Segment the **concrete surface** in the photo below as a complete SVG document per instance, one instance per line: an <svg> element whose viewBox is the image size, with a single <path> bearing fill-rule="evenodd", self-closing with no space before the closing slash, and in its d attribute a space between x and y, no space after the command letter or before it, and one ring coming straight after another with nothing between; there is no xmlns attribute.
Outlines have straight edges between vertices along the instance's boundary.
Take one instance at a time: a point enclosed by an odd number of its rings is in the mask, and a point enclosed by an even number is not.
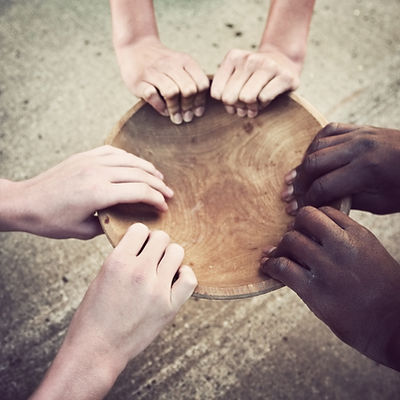
<svg viewBox="0 0 400 400"><path fill-rule="evenodd" d="M109 395L110 399L400 399L400 374L369 360L339 341L308 309L296 295L285 287L278 291L252 299L228 302L189 301L173 324L141 355L131 362ZM17 180L32 176L72 154L101 144L113 125L135 101L120 80L111 43L108 1L56 0L0 0L0 162L1 176ZM104 236L87 242L49 240L20 233L0 234L0 399L24 399L38 384L59 346L74 310L79 303L88 285L111 248ZM348 0L318 0L310 34L308 55L299 92L318 108L328 119L395 127L400 128L400 57L399 0L374 1ZM167 45L188 52L198 59L208 73L213 73L226 51L233 47L252 48L258 43L266 15L266 2L259 0L180 1L158 0L156 4L161 35ZM354 212L353 216L372 230L395 257L400 260L400 215L380 217Z"/></svg>

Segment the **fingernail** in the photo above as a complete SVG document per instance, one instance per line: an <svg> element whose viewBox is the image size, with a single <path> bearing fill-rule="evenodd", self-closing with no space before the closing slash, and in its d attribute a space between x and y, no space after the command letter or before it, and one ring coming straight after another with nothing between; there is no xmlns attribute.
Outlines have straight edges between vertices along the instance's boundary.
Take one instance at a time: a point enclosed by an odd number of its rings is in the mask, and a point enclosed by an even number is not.
<svg viewBox="0 0 400 400"><path fill-rule="evenodd" d="M278 247L274 246L272 247L267 251L267 255L271 255L276 249Z"/></svg>
<svg viewBox="0 0 400 400"><path fill-rule="evenodd" d="M294 200L290 202L286 208L286 212L290 215L296 215L298 208L298 204L296 200Z"/></svg>
<svg viewBox="0 0 400 400"><path fill-rule="evenodd" d="M257 116L258 112L253 110L248 110L248 117L251 118L255 118Z"/></svg>
<svg viewBox="0 0 400 400"><path fill-rule="evenodd" d="M297 176L297 172L295 169L286 174L284 179L287 184L291 184L296 177Z"/></svg>
<svg viewBox="0 0 400 400"><path fill-rule="evenodd" d="M168 206L167 203L163 203L162 206L162 211L164 212L168 210Z"/></svg>
<svg viewBox="0 0 400 400"><path fill-rule="evenodd" d="M168 117L169 115L169 113L167 109L161 112L162 117L163 116Z"/></svg>
<svg viewBox="0 0 400 400"><path fill-rule="evenodd" d="M263 267L263 264L265 264L269 258L267 257L262 257L260 261L260 263Z"/></svg>
<svg viewBox="0 0 400 400"><path fill-rule="evenodd" d="M289 202L291 199L292 201L294 190L294 186L290 184L282 191L281 196L282 200Z"/></svg>
<svg viewBox="0 0 400 400"><path fill-rule="evenodd" d="M201 106L196 108L195 107L194 113L196 117L200 117L204 115L205 109L205 107Z"/></svg>
<svg viewBox="0 0 400 400"><path fill-rule="evenodd" d="M225 108L228 113L233 115L234 113L235 115L235 108L232 106L230 106L226 105Z"/></svg>
<svg viewBox="0 0 400 400"><path fill-rule="evenodd" d="M237 108L237 114L239 117L243 117L247 115L247 114L246 110L245 110L241 108Z"/></svg>
<svg viewBox="0 0 400 400"><path fill-rule="evenodd" d="M183 120L186 122L191 122L193 119L194 114L193 113L190 109L189 111L186 111L183 115Z"/></svg>
<svg viewBox="0 0 400 400"><path fill-rule="evenodd" d="M183 120L182 119L182 115L179 113L177 113L171 116L171 121L176 124L181 124Z"/></svg>

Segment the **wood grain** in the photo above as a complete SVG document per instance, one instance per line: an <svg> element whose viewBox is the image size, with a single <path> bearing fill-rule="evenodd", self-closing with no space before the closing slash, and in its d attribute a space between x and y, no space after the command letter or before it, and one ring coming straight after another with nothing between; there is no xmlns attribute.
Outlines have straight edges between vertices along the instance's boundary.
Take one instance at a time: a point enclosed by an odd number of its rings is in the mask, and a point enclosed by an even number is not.
<svg viewBox="0 0 400 400"><path fill-rule="evenodd" d="M205 116L190 123L177 126L172 124L167 118L160 116L148 105L141 101L122 118L106 142L153 162L164 175L166 183L174 189L175 195L169 203L169 212L160 214L146 205L119 205L100 212L99 217L104 230L111 243L115 246L133 222L143 222L152 229L161 229L167 231L173 240L185 247L185 263L191 266L195 271L199 284L195 292L196 296L215 299L242 298L260 294L279 288L282 284L262 274L259 269L259 263L265 246L278 243L290 220L280 199L284 174L299 164L306 148L325 121L311 106L293 94L279 97L255 119L245 119L227 114L222 104L209 98ZM340 206L349 207L345 201Z"/></svg>

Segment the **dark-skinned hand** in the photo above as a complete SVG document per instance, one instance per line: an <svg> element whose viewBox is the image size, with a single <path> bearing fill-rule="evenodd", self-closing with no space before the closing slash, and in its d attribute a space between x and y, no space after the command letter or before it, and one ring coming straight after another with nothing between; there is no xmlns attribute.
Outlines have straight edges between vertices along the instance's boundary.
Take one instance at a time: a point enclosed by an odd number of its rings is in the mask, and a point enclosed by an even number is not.
<svg viewBox="0 0 400 400"><path fill-rule="evenodd" d="M282 199L289 203L286 209L289 214L295 215L300 208L305 205L320 206L329 204L333 201L349 196L352 200L352 208L371 212L377 214L386 214L400 211L400 130L332 123L323 128L316 136L309 147L301 164L294 170L288 173L285 178L285 187L282 193Z"/></svg>
<svg viewBox="0 0 400 400"><path fill-rule="evenodd" d="M315 315L330 327L339 338L362 353L380 363L384 364L400 371L400 266L390 255L372 233L338 210L328 207L317 209L313 207L303 207L299 212L295 220L293 230L286 233L276 249L270 251L269 258L262 261L263 272L280 281L295 291Z"/></svg>

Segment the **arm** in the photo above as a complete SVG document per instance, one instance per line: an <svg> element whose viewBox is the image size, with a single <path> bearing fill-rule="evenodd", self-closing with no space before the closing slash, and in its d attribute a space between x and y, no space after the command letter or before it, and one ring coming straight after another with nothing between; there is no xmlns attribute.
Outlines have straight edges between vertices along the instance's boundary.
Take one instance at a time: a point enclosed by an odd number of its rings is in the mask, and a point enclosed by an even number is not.
<svg viewBox="0 0 400 400"><path fill-rule="evenodd" d="M169 116L172 122L178 124L191 121L193 116L202 117L205 108L206 92L209 86L208 78L195 61L188 55L170 50L161 43L158 33L152 0L110 0L113 29L113 42L122 76L129 90L136 96L142 98L163 116Z"/></svg>
<svg viewBox="0 0 400 400"><path fill-rule="evenodd" d="M270 258L263 261L263 271L272 277L284 283L298 294L316 316L329 326L339 338L362 353L378 362L400 371L400 265L390 255L372 233L338 210L328 207L318 209L311 207L303 207L296 217L293 230L285 234L278 247L269 254Z"/></svg>
<svg viewBox="0 0 400 400"><path fill-rule="evenodd" d="M289 90L297 89L306 51L308 34L315 0L272 0L266 25L258 50L254 52L234 49L227 54L214 78L211 89L211 96L224 102L227 112L254 118L262 108L266 107L275 97Z"/></svg>
<svg viewBox="0 0 400 400"><path fill-rule="evenodd" d="M197 284L193 271L187 266L181 266L184 255L183 247L170 242L168 235L160 231L151 232L142 224L136 224L131 227L105 263L97 276L88 289L70 324L66 337L56 357L39 388L32 396L31 400L74 399L81 400L100 399L105 396L129 361L145 349L168 323L173 319L181 307L191 295ZM174 275L178 273L178 279L174 281Z"/></svg>
<svg viewBox="0 0 400 400"><path fill-rule="evenodd" d="M71 156L63 162L33 178L18 183L0 179L0 231L22 231L53 238L71 238L88 239L102 233L98 218L93 215L97 211L121 203L136 203L143 202L151 205L162 211L169 209L165 200L173 196L173 192L163 181L163 176L151 163L115 147L103 146L96 149Z"/></svg>
<svg viewBox="0 0 400 400"><path fill-rule="evenodd" d="M309 147L301 164L294 170L288 173L285 179L285 188L282 194L282 199L288 203L287 210L289 214L295 215L298 209L305 205L321 206L351 195L353 208L380 214L386 214L400 211L400 177L398 173L400 169L400 130L333 123L323 128L316 136Z"/></svg>

